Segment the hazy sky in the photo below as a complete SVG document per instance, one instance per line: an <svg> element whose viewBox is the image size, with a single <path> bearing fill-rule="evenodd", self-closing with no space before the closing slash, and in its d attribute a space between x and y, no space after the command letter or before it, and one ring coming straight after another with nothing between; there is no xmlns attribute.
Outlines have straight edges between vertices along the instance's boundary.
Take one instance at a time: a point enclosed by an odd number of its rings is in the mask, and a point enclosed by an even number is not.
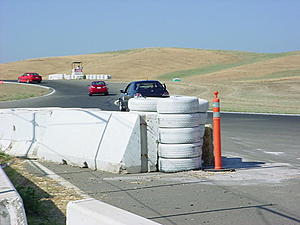
<svg viewBox="0 0 300 225"><path fill-rule="evenodd" d="M128 49L150 47L176 47L210 49L235 50L261 52L278 52L300 50L300 0L0 0L0 63L40 57L74 55Z"/></svg>

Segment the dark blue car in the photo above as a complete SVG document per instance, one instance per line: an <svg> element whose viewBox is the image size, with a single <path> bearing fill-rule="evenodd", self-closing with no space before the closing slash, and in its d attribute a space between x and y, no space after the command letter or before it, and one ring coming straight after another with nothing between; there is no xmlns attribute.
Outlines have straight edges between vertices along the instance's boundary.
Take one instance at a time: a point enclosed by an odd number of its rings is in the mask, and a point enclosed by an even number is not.
<svg viewBox="0 0 300 225"><path fill-rule="evenodd" d="M167 91L166 86L165 84L161 84L159 81L155 80L144 80L140 81L134 81L128 84L125 90L120 90L121 93L119 97L119 107L120 111L128 111L128 101L130 98L137 97L167 97L169 96L169 92Z"/></svg>

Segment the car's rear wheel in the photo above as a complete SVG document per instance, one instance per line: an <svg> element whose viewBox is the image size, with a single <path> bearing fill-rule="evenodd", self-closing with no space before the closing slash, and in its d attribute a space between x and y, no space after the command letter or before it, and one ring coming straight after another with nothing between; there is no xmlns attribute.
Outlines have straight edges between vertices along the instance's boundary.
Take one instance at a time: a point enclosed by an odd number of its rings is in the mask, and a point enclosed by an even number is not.
<svg viewBox="0 0 300 225"><path fill-rule="evenodd" d="M126 110L123 106L122 102L119 100L119 110L122 111L126 111Z"/></svg>
<svg viewBox="0 0 300 225"><path fill-rule="evenodd" d="M30 83L30 80L27 80L26 83Z"/></svg>
<svg viewBox="0 0 300 225"><path fill-rule="evenodd" d="M107 92L105 92L105 95L109 95L109 93Z"/></svg>
<svg viewBox="0 0 300 225"><path fill-rule="evenodd" d="M87 94L90 96L92 96L92 93Z"/></svg>

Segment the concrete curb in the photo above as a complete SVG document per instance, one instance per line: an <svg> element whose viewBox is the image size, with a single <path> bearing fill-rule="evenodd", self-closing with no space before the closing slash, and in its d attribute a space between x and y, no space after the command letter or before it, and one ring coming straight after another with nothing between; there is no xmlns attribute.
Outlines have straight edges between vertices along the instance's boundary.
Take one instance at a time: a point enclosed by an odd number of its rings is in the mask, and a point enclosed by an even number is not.
<svg viewBox="0 0 300 225"><path fill-rule="evenodd" d="M0 181L1 179L0 186L0 224L3 225L27 225L27 221L24 207L23 202L20 196L2 168L1 166L0 169Z"/></svg>
<svg viewBox="0 0 300 225"><path fill-rule="evenodd" d="M105 225L110 225L114 224L121 225L131 225L135 224L144 225L158 225L160 224L137 215L116 207L110 205L95 199L91 198L90 199L86 199L74 201L70 201L67 206L67 218L66 225L80 225L85 224L92 225L96 225L100 224Z"/></svg>

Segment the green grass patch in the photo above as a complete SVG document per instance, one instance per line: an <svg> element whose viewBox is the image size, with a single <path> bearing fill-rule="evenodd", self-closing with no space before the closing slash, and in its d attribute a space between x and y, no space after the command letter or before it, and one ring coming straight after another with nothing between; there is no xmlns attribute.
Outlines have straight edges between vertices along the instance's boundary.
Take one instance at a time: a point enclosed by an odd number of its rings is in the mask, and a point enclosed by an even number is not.
<svg viewBox="0 0 300 225"><path fill-rule="evenodd" d="M0 152L0 166L2 163L2 165L7 163L11 160L12 160L13 157L10 156L2 152Z"/></svg>
<svg viewBox="0 0 300 225"><path fill-rule="evenodd" d="M276 72L264 75L259 77L260 78L254 77L248 77L243 79L244 81L249 80L249 81L253 80L257 81L262 80L267 80L285 78L292 77L296 77L300 76L300 70L286 70L284 71Z"/></svg>
<svg viewBox="0 0 300 225"><path fill-rule="evenodd" d="M158 79L167 80L171 80L171 79L176 77L178 78L182 78L190 76L201 75L211 73L240 66L255 63L262 61L280 57L283 57L291 54L292 53L287 53L265 54L252 53L240 52L230 52L232 53L239 56L241 58L238 62L230 63L216 64L204 67L185 70L176 71L160 75ZM226 51L223 52L226 53Z"/></svg>
<svg viewBox="0 0 300 225"><path fill-rule="evenodd" d="M91 53L92 54L124 54L135 51L139 50L141 49L130 49L126 50L122 50L110 51L103 52Z"/></svg>
<svg viewBox="0 0 300 225"><path fill-rule="evenodd" d="M0 84L0 101L4 101L17 100L29 98L34 97L42 96L47 94L50 92L49 89L33 86L28 85L16 84Z"/></svg>

